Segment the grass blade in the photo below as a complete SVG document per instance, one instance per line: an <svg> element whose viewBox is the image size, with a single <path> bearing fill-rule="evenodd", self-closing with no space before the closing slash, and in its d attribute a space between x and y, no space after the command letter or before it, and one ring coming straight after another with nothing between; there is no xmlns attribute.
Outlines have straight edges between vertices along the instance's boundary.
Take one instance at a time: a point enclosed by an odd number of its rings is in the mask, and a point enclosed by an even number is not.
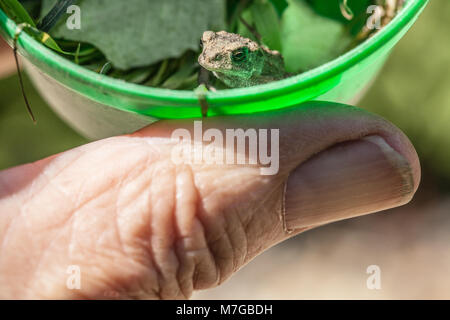
<svg viewBox="0 0 450 320"><path fill-rule="evenodd" d="M18 0L0 0L0 8L11 18L17 22L15 23L25 23L31 25L32 27L36 27L36 25L34 21Z"/></svg>
<svg viewBox="0 0 450 320"><path fill-rule="evenodd" d="M49 32L52 27L57 23L62 14L66 12L67 8L75 2L75 0L59 0L53 7L47 15L39 22L37 28L45 32Z"/></svg>
<svg viewBox="0 0 450 320"><path fill-rule="evenodd" d="M281 45L280 26L278 14L275 8L271 2L267 0L255 0L251 7L252 16L256 29L261 36L263 43L271 49L281 51Z"/></svg>

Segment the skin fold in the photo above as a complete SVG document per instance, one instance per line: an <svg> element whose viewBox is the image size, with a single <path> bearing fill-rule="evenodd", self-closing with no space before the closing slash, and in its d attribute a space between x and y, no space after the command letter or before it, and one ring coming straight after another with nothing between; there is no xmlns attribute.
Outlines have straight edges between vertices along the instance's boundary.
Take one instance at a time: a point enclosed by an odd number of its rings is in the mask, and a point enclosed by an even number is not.
<svg viewBox="0 0 450 320"><path fill-rule="evenodd" d="M133 134L100 140L35 162L0 172L0 298L59 298L92 299L115 298L162 299L189 298L193 291L218 286L257 255L276 244L305 230L326 223L388 208L406 203L411 199L418 186L420 178L420 165L414 148L402 132L387 121L362 110L341 105L313 102L295 108L252 115L209 118L203 120L203 128L216 128L223 131L227 128L280 128L280 172L271 176L261 176L258 165L173 164L170 153L177 143L170 139L171 133L178 128L193 129L193 120L160 121ZM402 170L412 181L396 201L380 200L370 206L358 206L359 210L352 210L352 197L334 216L331 212L307 218L307 225L302 224L303 211L294 200L302 196L293 189L298 183L290 183L298 176L290 174L306 163L312 163L317 156L329 158L327 151L342 142L357 141L366 136L380 136L402 160ZM67 289L67 268L72 265L80 266L81 274L81 290ZM290 225L294 232L286 232L282 214L289 215L298 225ZM324 193L312 201L319 203L331 196ZM289 212L283 212L285 202L292 203ZM346 150L352 159L358 159L359 155ZM377 161L376 172L385 170ZM347 176L337 177L345 182ZM291 179L286 190L286 182Z"/></svg>

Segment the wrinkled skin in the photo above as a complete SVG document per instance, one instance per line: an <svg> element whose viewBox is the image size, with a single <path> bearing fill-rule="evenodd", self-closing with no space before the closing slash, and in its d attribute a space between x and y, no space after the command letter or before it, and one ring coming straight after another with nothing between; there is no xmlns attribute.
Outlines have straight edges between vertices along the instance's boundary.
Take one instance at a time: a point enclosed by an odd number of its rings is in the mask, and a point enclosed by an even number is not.
<svg viewBox="0 0 450 320"><path fill-rule="evenodd" d="M280 172L275 176L261 176L257 165L175 165L171 160L171 151L176 143L170 139L171 132L178 128L192 128L192 120L158 122L134 134L97 141L33 163L3 171L0 176L0 297L5 298L155 298L159 299L188 298L194 290L210 288L219 285L258 254L278 243L305 230L322 224L403 204L409 201L417 188L420 172L417 155L406 137L388 122L362 111L337 105L313 103L309 106L257 115L204 119L204 128L280 128ZM382 200L369 207L355 205L356 211L334 206L336 216L311 217L307 225L296 224L293 233L286 233L281 216L284 198L297 198L301 196L288 188L284 195L285 183L292 171L315 159L315 155L343 141L350 141L369 135L380 135L404 157L411 184L401 197L392 202ZM67 267L78 265L81 271L81 290L70 290L66 287ZM289 208L288 214L300 218L304 213L302 209ZM312 201L319 204L333 195L320 193L324 198ZM350 157L358 158L360 151ZM349 190L352 196L358 190Z"/></svg>

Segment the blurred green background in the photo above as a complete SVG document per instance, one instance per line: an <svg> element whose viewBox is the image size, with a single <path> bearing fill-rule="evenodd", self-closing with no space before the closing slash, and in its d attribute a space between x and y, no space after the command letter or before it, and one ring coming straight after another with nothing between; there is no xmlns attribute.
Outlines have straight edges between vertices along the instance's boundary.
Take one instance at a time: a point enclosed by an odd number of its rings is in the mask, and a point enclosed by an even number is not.
<svg viewBox="0 0 450 320"><path fill-rule="evenodd" d="M359 106L383 116L401 128L410 137L420 156L423 172L421 186L413 201L406 206L381 213L343 221L309 231L281 244L258 257L221 287L196 294L194 298L249 299L295 298L369 299L450 298L450 248L450 104L450 0L432 0L416 24L398 45L374 85ZM87 142L61 121L46 105L33 89L29 81L24 84L38 122L37 126L33 124L26 112L16 75L0 80L0 169L36 160ZM379 265L382 271L382 290L368 290L366 286L366 267L373 264ZM0 72L2 62L11 61L12 55L0 56Z"/></svg>
<svg viewBox="0 0 450 320"><path fill-rule="evenodd" d="M418 151L424 169L429 170L438 177L442 178L443 183L450 181L450 1L444 0L432 0L413 28L397 46L374 86L359 105L388 119L399 127L408 135Z"/></svg>

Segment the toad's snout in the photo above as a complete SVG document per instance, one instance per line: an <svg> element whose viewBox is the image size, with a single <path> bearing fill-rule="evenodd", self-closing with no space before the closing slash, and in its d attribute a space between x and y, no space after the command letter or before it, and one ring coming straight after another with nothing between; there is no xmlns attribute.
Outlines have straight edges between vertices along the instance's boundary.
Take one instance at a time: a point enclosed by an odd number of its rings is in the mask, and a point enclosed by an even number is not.
<svg viewBox="0 0 450 320"><path fill-rule="evenodd" d="M204 42L208 42L215 38L216 34L215 32L211 31L205 31L202 36L202 41Z"/></svg>

